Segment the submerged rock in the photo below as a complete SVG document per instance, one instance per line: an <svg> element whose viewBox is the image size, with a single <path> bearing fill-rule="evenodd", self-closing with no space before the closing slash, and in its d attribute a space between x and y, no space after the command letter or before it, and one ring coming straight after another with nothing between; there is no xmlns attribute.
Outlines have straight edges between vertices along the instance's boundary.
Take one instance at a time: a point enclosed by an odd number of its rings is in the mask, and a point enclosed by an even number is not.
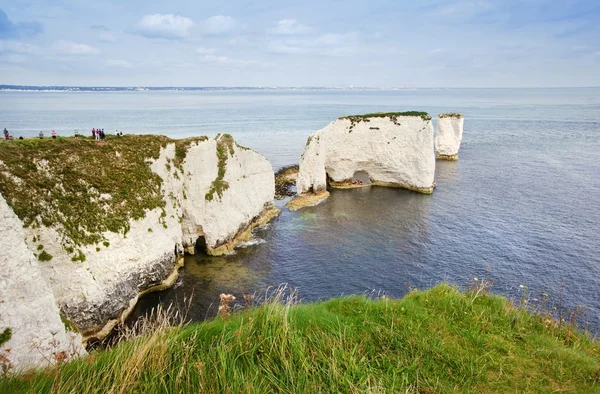
<svg viewBox="0 0 600 394"><path fill-rule="evenodd" d="M197 250L210 254L223 254L248 237L252 228L276 216L279 211L272 206L274 195L274 177L271 165L263 156L235 143L230 135L221 135L213 140L205 137L174 141L162 136L126 136L97 143L83 139L67 139L4 144L0 149L0 192L19 217L4 233L11 232L10 242L0 249L1 273L3 300L12 298L11 309L28 311L18 337L24 342L38 338L36 318L45 324L50 317L60 322L59 310L86 338L104 336L133 309L140 294L169 286L175 281L184 249L192 254ZM19 283L27 275L6 269L16 264L36 268L36 295L20 296ZM0 313L0 327L17 324L5 313ZM44 301L42 310L33 304L36 297ZM22 249L18 260L14 256L14 246ZM33 365L25 355L22 364Z"/></svg>
<svg viewBox="0 0 600 394"><path fill-rule="evenodd" d="M438 114L437 128L436 131L435 142L436 158L442 160L458 160L458 154L462 138L464 121L464 117L462 114L450 113Z"/></svg>
<svg viewBox="0 0 600 394"><path fill-rule="evenodd" d="M300 197L304 194L318 194L326 189L328 185L335 188L363 187L369 184L402 188L428 194L433 192L434 186L435 158L433 144L433 130L430 115L420 112L406 112L402 113L381 113L344 117L337 120L310 136L300 162L300 167L297 182L297 191ZM307 202L314 203L316 198L305 198ZM299 202L291 203L298 209Z"/></svg>

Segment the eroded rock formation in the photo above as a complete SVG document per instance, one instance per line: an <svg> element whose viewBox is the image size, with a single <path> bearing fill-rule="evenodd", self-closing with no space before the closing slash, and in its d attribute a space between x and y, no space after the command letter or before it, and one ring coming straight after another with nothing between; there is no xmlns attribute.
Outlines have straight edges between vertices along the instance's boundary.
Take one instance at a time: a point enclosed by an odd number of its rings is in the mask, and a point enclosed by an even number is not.
<svg viewBox="0 0 600 394"><path fill-rule="evenodd" d="M438 114L435 142L436 158L443 160L458 160L458 154L462 138L464 121L464 117L462 114L450 113Z"/></svg>
<svg viewBox="0 0 600 394"><path fill-rule="evenodd" d="M0 251L1 291L8 289L2 300L14 297L9 308L32 312L23 316L21 326L5 312L0 315L0 333L4 326L12 328L15 336L24 342L38 340L37 320L51 319L60 323L59 311L79 329L84 337L104 335L133 308L141 293L170 286L175 281L183 250L193 253L198 243L204 252L211 254L226 253L247 236L253 227L270 219L279 212L272 205L274 194L274 177L271 165L263 156L235 143L229 135L221 135L214 139L198 138L177 141L158 136L128 136L99 143L83 140L44 141L32 148L30 141L2 146L0 153L0 190L8 203L1 212L6 217L9 204L18 215L7 230L13 238ZM35 274L36 293L19 296L19 284L26 276L21 265ZM44 312L32 304L36 298L44 301ZM22 364L30 364L28 355L24 355ZM61 335L66 335L62 324Z"/></svg>
<svg viewBox="0 0 600 394"><path fill-rule="evenodd" d="M427 194L433 193L434 185L435 159L433 147L433 130L430 115L419 112L406 112L402 113L380 113L340 118L310 136L301 159L297 183L298 198L303 199L313 204L319 200L319 195L326 197L324 193L328 185L332 187L360 187L370 184L403 188ZM317 198L307 198L307 194L315 194ZM296 207L298 199L290 205Z"/></svg>

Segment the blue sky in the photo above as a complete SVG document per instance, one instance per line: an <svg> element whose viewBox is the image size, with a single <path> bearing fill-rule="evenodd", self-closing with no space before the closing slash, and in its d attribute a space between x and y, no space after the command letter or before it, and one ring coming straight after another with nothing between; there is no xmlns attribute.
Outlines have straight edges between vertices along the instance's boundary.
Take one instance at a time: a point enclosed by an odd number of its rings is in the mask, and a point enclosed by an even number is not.
<svg viewBox="0 0 600 394"><path fill-rule="evenodd" d="M499 0L495 1L459 0L392 1L324 0L287 1L283 0L158 1L152 0L0 0L0 84L147 86L347 86L394 87L507 87L600 86L600 0Z"/></svg>

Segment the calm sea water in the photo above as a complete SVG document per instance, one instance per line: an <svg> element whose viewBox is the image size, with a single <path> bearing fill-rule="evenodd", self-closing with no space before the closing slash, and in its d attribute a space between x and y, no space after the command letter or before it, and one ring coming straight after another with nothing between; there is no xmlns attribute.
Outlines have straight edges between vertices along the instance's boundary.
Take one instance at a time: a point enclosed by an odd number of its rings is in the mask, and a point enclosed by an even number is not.
<svg viewBox="0 0 600 394"><path fill-rule="evenodd" d="M437 162L436 174L437 188L432 196L384 188L333 191L326 203L294 213L286 211L267 228L256 231L254 244L237 250L235 255L221 258L188 257L180 279L173 289L145 297L136 308L138 315L159 303L181 303L193 293L193 304L188 316L197 321L215 314L219 292L230 292L238 296L283 283L297 287L303 300L323 299L342 294L383 291L392 296L401 296L410 288L425 288L444 280L463 285L475 277L494 281L493 291L517 298L527 285L531 297L540 299L543 291L555 301L569 307L584 306L591 330L600 330L600 88L587 89L477 89L377 91L279 91L66 93L0 92L0 127L7 127L13 135L34 136L41 130L71 135L74 129L87 133L93 127L136 133L158 133L176 137L229 132L241 143L262 153L277 167L298 162L308 135L341 115L390 110L424 110L434 114L451 111L465 113L464 137L458 162Z"/></svg>

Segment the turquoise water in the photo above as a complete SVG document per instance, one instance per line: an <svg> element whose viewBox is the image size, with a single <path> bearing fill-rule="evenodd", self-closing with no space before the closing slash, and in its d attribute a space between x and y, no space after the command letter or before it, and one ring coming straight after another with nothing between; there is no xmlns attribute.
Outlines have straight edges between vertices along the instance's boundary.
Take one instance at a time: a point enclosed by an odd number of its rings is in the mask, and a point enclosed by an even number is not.
<svg viewBox="0 0 600 394"><path fill-rule="evenodd" d="M81 132L96 127L135 133L158 133L176 137L229 132L241 143L265 155L275 168L298 161L308 135L341 115L390 110L424 110L434 114L451 111L465 113L465 132L459 162L438 162L436 173L437 190L431 196L383 188L334 191L325 204L293 213L286 211L268 227L255 233L255 244L238 250L235 255L221 258L188 257L180 279L173 289L147 296L138 306L137 315L159 303L178 303L193 293L194 301L188 316L197 320L214 315L220 292L249 293L285 282L297 288L305 301L346 294L380 291L399 297L410 288L423 288L445 280L462 285L476 277L493 281L493 291L517 298L527 285L532 298L541 299L541 292L548 293L554 302L569 306L584 305L591 329L600 329L600 89L480 89L377 91L279 91L52 93L29 92L0 92L0 120L14 135L34 136L41 130L70 134L75 127Z"/></svg>

